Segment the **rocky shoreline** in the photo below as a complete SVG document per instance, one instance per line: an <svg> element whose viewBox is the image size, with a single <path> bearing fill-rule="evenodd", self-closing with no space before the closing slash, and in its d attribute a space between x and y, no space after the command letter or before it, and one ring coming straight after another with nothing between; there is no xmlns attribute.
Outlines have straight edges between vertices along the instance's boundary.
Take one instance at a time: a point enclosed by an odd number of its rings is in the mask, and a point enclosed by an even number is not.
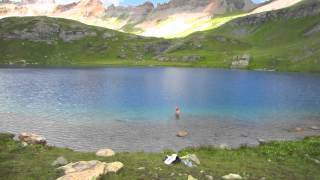
<svg viewBox="0 0 320 180"><path fill-rule="evenodd" d="M242 146L257 146L262 142L276 140L298 140L308 136L320 135L320 121L316 118L312 118L301 121L281 121L266 123L243 123L230 120L195 120L195 119L176 121L175 120L161 123L151 122L136 122L114 121L101 122L97 121L86 122L72 121L61 121L50 119L35 117L23 116L19 114L0 114L0 131L5 132L9 132L17 134L25 131L40 134L45 136L48 144L60 147L65 147L79 151L95 151L107 147L119 152L161 152L165 149L170 149L177 151L190 147L208 146L228 148L236 148Z"/></svg>

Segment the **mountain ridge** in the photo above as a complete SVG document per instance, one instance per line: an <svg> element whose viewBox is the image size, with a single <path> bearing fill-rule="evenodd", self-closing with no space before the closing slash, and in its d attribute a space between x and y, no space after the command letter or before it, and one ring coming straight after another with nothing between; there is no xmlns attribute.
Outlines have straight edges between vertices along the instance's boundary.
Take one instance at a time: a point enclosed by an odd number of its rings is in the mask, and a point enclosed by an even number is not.
<svg viewBox="0 0 320 180"><path fill-rule="evenodd" d="M13 3L8 0L0 5L0 17L21 16L44 16L65 18L79 21L89 25L94 25L145 36L165 37L169 38L182 37L194 32L208 29L222 25L219 19L220 16L228 16L225 21L235 18L231 14L244 14L249 13L260 6L254 3L250 0L170 0L169 2L155 5L148 1L138 6L113 6L105 7L100 0L82 0L73 3L61 5L56 4L54 0L24 0L20 3ZM218 23L214 23L218 16ZM275 0L279 2L284 0ZM289 0L292 1L300 1L298 0Z"/></svg>

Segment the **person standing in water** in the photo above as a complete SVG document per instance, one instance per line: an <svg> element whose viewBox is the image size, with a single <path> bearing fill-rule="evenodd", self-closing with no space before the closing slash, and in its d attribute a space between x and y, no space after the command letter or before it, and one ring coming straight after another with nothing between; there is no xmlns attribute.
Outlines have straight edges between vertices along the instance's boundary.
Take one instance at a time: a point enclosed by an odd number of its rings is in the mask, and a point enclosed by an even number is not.
<svg viewBox="0 0 320 180"><path fill-rule="evenodd" d="M180 114L181 114L179 106L176 106L175 114L176 118L176 119L180 119Z"/></svg>

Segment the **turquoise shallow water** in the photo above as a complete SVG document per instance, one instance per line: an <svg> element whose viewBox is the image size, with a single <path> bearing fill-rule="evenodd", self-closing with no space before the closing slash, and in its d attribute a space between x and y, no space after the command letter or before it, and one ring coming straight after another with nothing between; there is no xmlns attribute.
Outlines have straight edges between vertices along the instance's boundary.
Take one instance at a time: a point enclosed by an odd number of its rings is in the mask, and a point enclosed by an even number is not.
<svg viewBox="0 0 320 180"><path fill-rule="evenodd" d="M256 137L271 140L295 139L311 135L319 135L320 131L309 130L311 126L320 126L320 76L316 74L309 74L265 72L187 68L114 68L80 69L45 69L20 68L16 69L0 69L0 132L6 131L17 133L26 131L35 133L45 136L50 144L85 151L94 151L100 148L111 148L117 151L146 151L157 152L167 149L179 150L191 146L228 144L235 147L243 144L257 145ZM181 106L182 116L180 120L174 120L175 105ZM191 134L185 138L178 138L175 134L180 130L186 130ZM293 133L288 130L296 127L302 127L307 130L302 133Z"/></svg>
<svg viewBox="0 0 320 180"><path fill-rule="evenodd" d="M258 72L189 68L109 68L87 69L0 69L0 112L10 112L64 120L77 119L80 123L81 120L102 121L118 120L123 121L168 121L173 118L175 105L179 105L182 110L182 118L217 119L235 119L239 121L270 121L280 119L302 119L312 117L320 117L320 76L315 74L280 73L276 72Z"/></svg>

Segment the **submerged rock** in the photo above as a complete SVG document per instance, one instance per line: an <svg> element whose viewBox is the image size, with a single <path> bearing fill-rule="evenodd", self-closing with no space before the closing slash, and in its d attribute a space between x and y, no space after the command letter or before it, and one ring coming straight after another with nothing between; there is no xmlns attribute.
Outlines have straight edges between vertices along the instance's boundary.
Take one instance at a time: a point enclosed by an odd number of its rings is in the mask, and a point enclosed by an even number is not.
<svg viewBox="0 0 320 180"><path fill-rule="evenodd" d="M243 179L240 175L236 174L234 174L230 173L230 174L223 176L222 179L227 180L238 180Z"/></svg>
<svg viewBox="0 0 320 180"><path fill-rule="evenodd" d="M32 133L22 132L24 133L19 134L18 139L19 137L19 140L28 144L39 144L46 145L47 142L45 138L39 135Z"/></svg>
<svg viewBox="0 0 320 180"><path fill-rule="evenodd" d="M185 137L189 135L189 133L187 131L183 130L181 131L180 131L175 135L178 137Z"/></svg>
<svg viewBox="0 0 320 180"><path fill-rule="evenodd" d="M299 133L304 131L304 128L297 127L295 128L287 130L290 132L294 132Z"/></svg>
<svg viewBox="0 0 320 180"><path fill-rule="evenodd" d="M106 157L110 157L115 155L115 152L111 149L101 149L97 151L96 154L97 156Z"/></svg>

